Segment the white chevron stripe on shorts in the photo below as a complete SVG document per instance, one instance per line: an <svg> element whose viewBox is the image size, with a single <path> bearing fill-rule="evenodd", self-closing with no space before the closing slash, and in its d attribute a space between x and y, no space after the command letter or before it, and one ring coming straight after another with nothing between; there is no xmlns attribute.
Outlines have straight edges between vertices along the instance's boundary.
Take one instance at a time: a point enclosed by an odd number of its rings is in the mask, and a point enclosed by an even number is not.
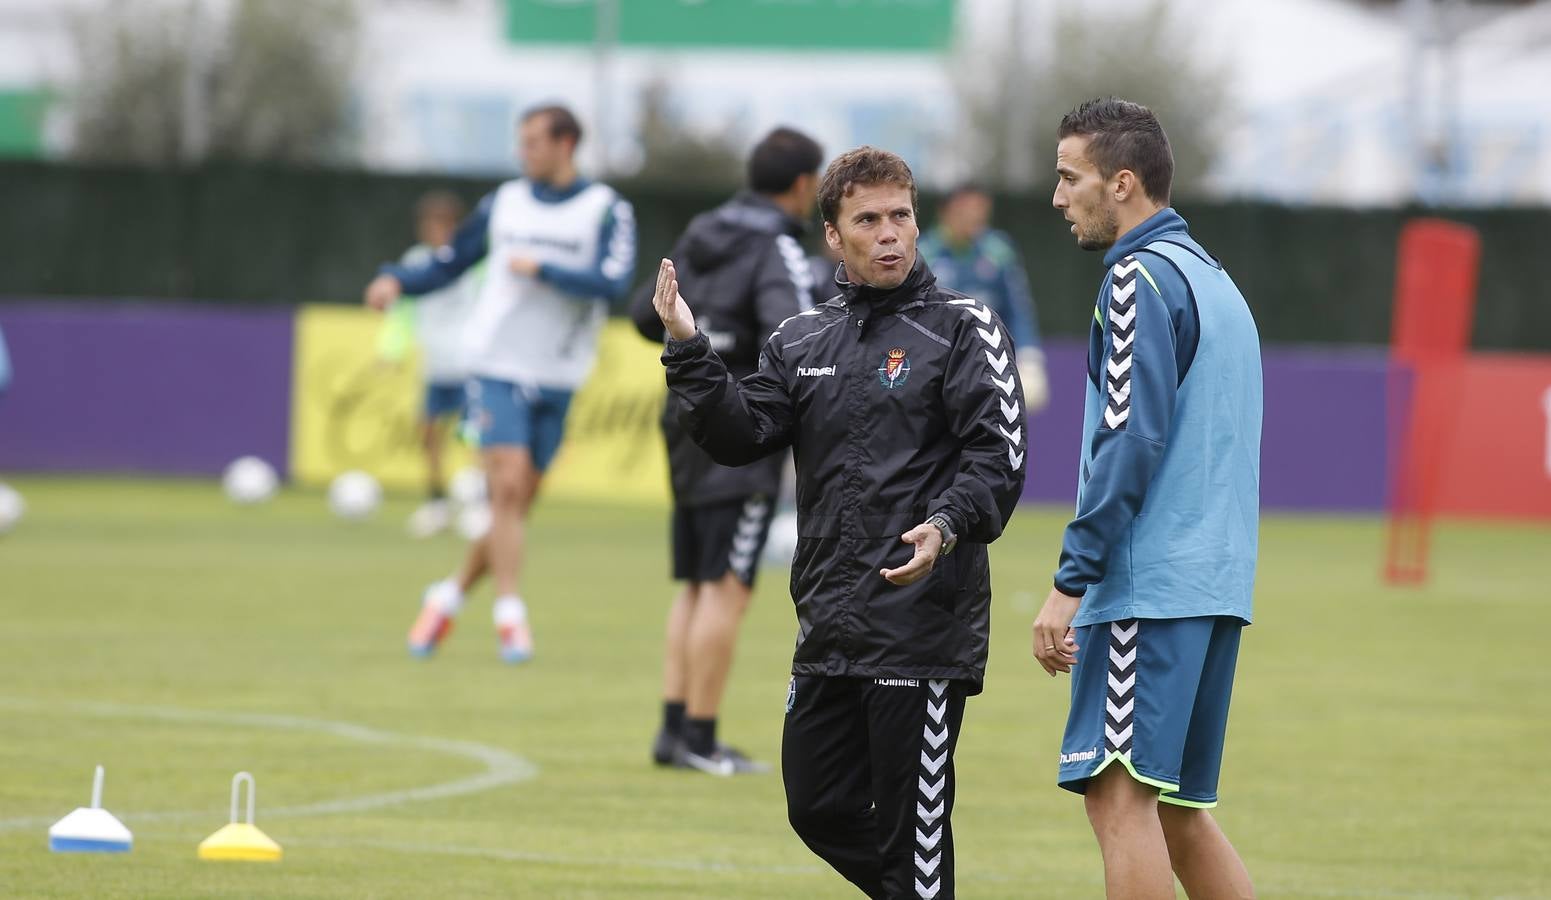
<svg viewBox="0 0 1551 900"><path fill-rule="evenodd" d="M1138 619L1115 621L1110 624L1106 694L1105 739L1106 754L1129 756L1133 742L1133 735L1139 628Z"/></svg>
<svg viewBox="0 0 1551 900"><path fill-rule="evenodd" d="M762 495L754 495L746 501L735 530L728 561L729 567L741 580L747 582L751 576L762 533L766 527L770 508L770 500Z"/></svg>

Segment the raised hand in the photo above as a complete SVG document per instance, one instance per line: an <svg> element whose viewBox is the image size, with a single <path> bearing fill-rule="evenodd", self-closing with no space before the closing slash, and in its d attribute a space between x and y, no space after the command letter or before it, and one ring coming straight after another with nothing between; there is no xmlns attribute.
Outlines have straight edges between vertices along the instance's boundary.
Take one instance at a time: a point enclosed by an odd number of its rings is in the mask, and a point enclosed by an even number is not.
<svg viewBox="0 0 1551 900"><path fill-rule="evenodd" d="M687 340L695 336L696 330L694 318L683 298L679 295L675 269L671 260L665 258L661 262L653 302L654 307L669 336L675 340Z"/></svg>

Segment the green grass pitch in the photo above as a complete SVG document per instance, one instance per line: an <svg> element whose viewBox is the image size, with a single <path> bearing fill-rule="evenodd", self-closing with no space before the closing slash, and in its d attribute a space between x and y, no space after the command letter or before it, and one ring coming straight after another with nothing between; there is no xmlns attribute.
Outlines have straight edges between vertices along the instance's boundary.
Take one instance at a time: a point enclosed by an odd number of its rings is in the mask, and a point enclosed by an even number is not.
<svg viewBox="0 0 1551 900"><path fill-rule="evenodd" d="M497 662L487 593L480 593L437 659L413 661L402 644L423 583L449 569L460 549L453 538L414 543L401 530L409 499L392 500L373 521L353 526L330 518L319 494L291 490L263 508L233 508L208 481L19 479L30 514L0 545L0 896L192 898L840 898L854 895L789 833L778 775L726 781L651 768L646 748L658 721L660 629L670 590L664 513L548 502L536 514L525 592L534 618L538 659L518 669ZM1434 580L1424 590L1385 589L1377 579L1382 526L1373 519L1271 516L1264 522L1256 625L1245 634L1218 815L1268 898L1551 897L1551 528L1526 525L1446 524L1436 536ZM1028 624L1047 587L1064 511L1024 508L993 552L993 649L986 693L970 702L957 761L960 781L956 818L960 895L967 898L1101 897L1099 857L1077 799L1052 784L1067 685L1047 678L1028 656ZM761 758L776 761L794 625L782 572L766 569L746 628L723 717L723 735ZM136 832L133 853L110 857L55 856L46 850L46 825L87 800L94 764L107 766L105 804ZM200 863L195 844L227 820L229 779L244 768L258 777L258 824L286 848L280 864Z"/></svg>

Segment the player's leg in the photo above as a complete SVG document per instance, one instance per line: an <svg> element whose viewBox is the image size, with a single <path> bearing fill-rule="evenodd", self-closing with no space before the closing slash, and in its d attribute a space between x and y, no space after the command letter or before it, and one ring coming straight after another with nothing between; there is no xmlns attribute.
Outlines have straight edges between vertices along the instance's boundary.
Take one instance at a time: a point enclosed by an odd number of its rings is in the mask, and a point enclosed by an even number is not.
<svg viewBox="0 0 1551 900"><path fill-rule="evenodd" d="M688 666L686 725L687 760L693 766L704 760L721 769L729 767L736 773L768 772L768 767L717 741L717 718L732 664L738 632L750 601L759 555L769 530L774 505L763 495L754 495L741 502L695 510L698 521L697 535L703 558L699 566L700 590L689 627L687 660Z"/></svg>
<svg viewBox="0 0 1551 900"><path fill-rule="evenodd" d="M487 446L487 479L490 483L492 523L486 553L497 595L494 612L501 656L506 662L525 662L533 656L533 638L526 605L518 592L525 551L527 522L544 475L559 450L572 392L555 389L508 385L503 393L511 405L511 429L493 432L481 445Z"/></svg>
<svg viewBox="0 0 1551 900"><path fill-rule="evenodd" d="M686 697L687 731L692 737L690 750L698 754L709 755L715 751L715 723L732 664L732 657L738 629L751 597L751 590L734 573L728 572L718 580L701 583L698 599L692 611L687 638L687 690Z"/></svg>
<svg viewBox="0 0 1551 900"><path fill-rule="evenodd" d="M1217 617L1214 622L1210 644L1207 648L1187 733L1178 791L1162 794L1159 811L1174 870L1192 900L1238 900L1255 896L1248 870L1208 810L1215 806L1229 707L1242 623L1234 617Z"/></svg>
<svg viewBox="0 0 1551 900"><path fill-rule="evenodd" d="M871 770L866 713L863 700L864 680L838 677L797 676L790 681L782 744L782 772L790 825L807 847L870 898L885 899L876 833L878 817L873 804Z"/></svg>
<svg viewBox="0 0 1551 900"><path fill-rule="evenodd" d="M966 696L965 683L945 680L880 678L867 680L865 687L872 769L872 789L878 820L877 843L882 866L882 883L886 897L955 897L955 857L951 816L957 791L953 759L963 719Z"/></svg>
<svg viewBox="0 0 1551 900"><path fill-rule="evenodd" d="M522 662L532 657L533 645L527 610L518 588L525 550L528 513L537 490L540 475L527 446L497 445L483 450L491 513L491 522L485 545L487 563L496 594L493 612L502 658L509 662Z"/></svg>
<svg viewBox="0 0 1551 900"><path fill-rule="evenodd" d="M1253 900L1255 893L1249 873L1230 842L1207 810L1160 803L1159 813L1173 869L1191 900Z"/></svg>
<svg viewBox="0 0 1551 900"><path fill-rule="evenodd" d="M442 439L445 429L440 418L449 404L444 385L428 385L424 416L420 425L420 437L427 462L427 480L430 498L409 516L409 533L415 537L430 537L446 528L451 520L442 473ZM429 656L453 629L453 623L464 606L464 595L475 579L464 579L461 574L455 579L443 579L429 586L420 599L420 613L409 627L409 653L418 656ZM453 410L460 410L464 404L464 391L458 386ZM481 551L479 566L484 565Z"/></svg>
<svg viewBox="0 0 1551 900"><path fill-rule="evenodd" d="M1136 781L1122 766L1111 766L1088 781L1085 797L1085 809L1102 853L1107 897L1111 900L1172 900L1175 896L1173 871L1157 808L1158 788Z"/></svg>
<svg viewBox="0 0 1551 900"><path fill-rule="evenodd" d="M1129 620L1092 625L1079 630L1076 643L1083 648L1072 674L1072 708L1062 746L1060 786L1087 795L1086 810L1103 854L1109 897L1173 898L1174 877L1158 811L1159 792L1178 791L1189 720L1213 626L1210 618L1163 620Z"/></svg>
<svg viewBox="0 0 1551 900"><path fill-rule="evenodd" d="M447 500L444 461L444 449L451 421L464 407L464 389L462 383L444 383L430 382L426 388L419 435L422 453L426 468L427 499L410 517L408 529L413 536L423 538L439 533L451 525L451 507Z"/></svg>
<svg viewBox="0 0 1551 900"><path fill-rule="evenodd" d="M685 719L688 671L687 658L689 623L699 596L699 584L687 580L681 587L670 607L665 627L663 681L663 708L661 725L653 743L652 758L659 765L675 764L676 758L682 758L682 744Z"/></svg>

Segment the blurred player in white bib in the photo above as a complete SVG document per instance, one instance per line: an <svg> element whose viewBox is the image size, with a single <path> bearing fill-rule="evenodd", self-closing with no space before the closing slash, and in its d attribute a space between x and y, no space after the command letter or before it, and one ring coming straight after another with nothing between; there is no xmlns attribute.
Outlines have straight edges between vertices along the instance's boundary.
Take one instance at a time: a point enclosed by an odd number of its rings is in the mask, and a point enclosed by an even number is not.
<svg viewBox="0 0 1551 900"><path fill-rule="evenodd" d="M452 524L453 510L446 495L445 448L453 426L462 419L466 406L466 383L469 375L462 336L465 322L478 296L484 266L477 264L449 285L416 298L406 297L392 307L378 339L378 358L400 363L413 345L419 348L424 388L419 431L426 465L427 500L409 518L408 529L414 537L426 538L442 532ZM448 191L438 190L423 194L416 207L417 243L401 257L399 266L413 270L431 263L437 248L449 245L467 210L461 199Z"/></svg>
<svg viewBox="0 0 1551 900"><path fill-rule="evenodd" d="M533 637L519 587L528 514L544 473L558 450L571 397L590 373L609 301L624 295L633 272L636 247L633 209L613 188L579 177L573 158L583 132L575 116L563 106L543 106L522 115L517 136L524 177L500 185L458 227L452 239L421 266L386 265L366 289L366 304L385 310L404 293L423 294L449 285L480 260L488 259L483 281L462 330L470 418L478 432L492 513L491 525L485 536L472 543L460 570L426 589L420 614L408 634L411 653L427 656L444 639L470 588L488 572L496 585L495 619L502 659L522 663L533 656Z"/></svg>

